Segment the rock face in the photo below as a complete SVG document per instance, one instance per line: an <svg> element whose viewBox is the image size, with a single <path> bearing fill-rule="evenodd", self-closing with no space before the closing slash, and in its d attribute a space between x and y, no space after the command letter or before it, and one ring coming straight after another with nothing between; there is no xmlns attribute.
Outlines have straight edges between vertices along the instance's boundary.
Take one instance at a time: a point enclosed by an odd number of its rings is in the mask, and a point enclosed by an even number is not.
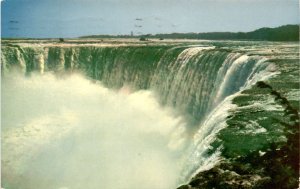
<svg viewBox="0 0 300 189"><path fill-rule="evenodd" d="M248 188L260 188L266 183L270 182L271 178L269 177L263 177L257 174L251 174L250 168L247 168L240 165L238 167L237 165L233 167L230 163L224 163L224 162L210 170L200 173L194 177L188 185L184 185L178 188L181 189L188 188L192 189L205 188L222 188L226 189L237 188L235 189L243 188L247 189Z"/></svg>

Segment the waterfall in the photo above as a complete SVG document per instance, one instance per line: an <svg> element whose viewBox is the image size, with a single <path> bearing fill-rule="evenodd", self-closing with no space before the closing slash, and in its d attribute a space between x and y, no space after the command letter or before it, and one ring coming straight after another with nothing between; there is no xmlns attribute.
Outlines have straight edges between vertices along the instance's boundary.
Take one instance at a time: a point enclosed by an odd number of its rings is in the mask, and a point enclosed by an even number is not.
<svg viewBox="0 0 300 189"><path fill-rule="evenodd" d="M226 120L229 111L236 107L230 102L241 91L252 85L258 80L270 77L274 72L268 72L268 60L255 55L251 56L240 52L235 52L210 45L205 46L197 45L172 45L148 46L75 46L67 46L63 47L55 46L6 46L2 47L1 65L3 78L7 76L16 70L28 75L36 71L42 74L49 72L59 75L63 75L71 73L82 73L89 78L95 81L99 81L105 86L114 90L127 89L131 91L148 90L153 92L162 107L172 108L174 115L183 117L185 124L185 130L188 136L193 136L188 145L188 149L184 158L184 165L181 175L181 182L186 182L197 172L210 168L219 160L222 148L212 149L210 145L215 139L217 133L226 127Z"/></svg>
<svg viewBox="0 0 300 189"><path fill-rule="evenodd" d="M216 49L212 46L156 46L152 47L118 46L116 47L70 47L66 48L60 47L6 47L2 50L3 57L2 72L16 68L20 68L24 69L24 64L28 75L35 70L39 70L39 72L49 71L57 73L78 72L82 72L92 79L101 81L106 86L110 88L121 88L126 85L134 90L147 89L153 90L159 97L161 104L173 107L181 114L184 114L191 125L196 125L219 103L227 96L239 90L246 80L254 67L259 60L259 57L251 57L238 53L233 53L220 49Z"/></svg>
<svg viewBox="0 0 300 189"><path fill-rule="evenodd" d="M216 136L220 130L224 129L227 125L226 120L230 113L236 110L238 105L232 104L232 100L236 97L240 95L240 92L251 87L251 85L256 83L257 79L266 80L275 75L279 72L270 71L270 67L273 67L272 63L268 65L266 62L267 59L259 59L249 72L251 74L243 75L239 74L244 74L243 69L247 68L247 63L250 62L248 56L241 56L241 57L232 62L232 64L229 68L222 82L221 81L220 89L217 94L216 99L219 100L220 94L224 93L224 86L227 82L227 87L231 88L231 85L228 84L228 80L237 77L243 77L243 82L238 81L236 82L231 81L230 83L238 83L239 89L236 93L232 93L223 100L205 117L204 121L200 123L199 128L194 136L193 141L189 148L185 166L183 171L181 172L182 178L181 176L182 182L187 182L194 176L201 171L208 170L220 161L222 146L212 147L211 144L216 140ZM241 60L249 60L243 62L243 66L241 66ZM252 76L253 72L257 72L255 76Z"/></svg>

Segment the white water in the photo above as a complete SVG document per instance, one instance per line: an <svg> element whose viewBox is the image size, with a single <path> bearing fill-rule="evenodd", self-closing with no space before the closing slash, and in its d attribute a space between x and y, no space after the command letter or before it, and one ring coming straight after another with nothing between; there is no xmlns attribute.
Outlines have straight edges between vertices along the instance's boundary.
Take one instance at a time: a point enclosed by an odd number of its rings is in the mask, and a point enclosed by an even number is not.
<svg viewBox="0 0 300 189"><path fill-rule="evenodd" d="M73 76L63 79L57 79L51 75L46 75L27 78L14 76L9 78L4 78L2 84L2 177L5 188L38 189L53 189L58 188L81 189L85 188L122 189L134 189L139 188L148 189L167 189L176 188L180 171L182 164L180 154L184 154L185 136L185 126L180 117L174 117L170 110L161 108L149 91L142 91L131 93L124 89L117 92L110 91L98 84L93 84L79 76Z"/></svg>
<svg viewBox="0 0 300 189"><path fill-rule="evenodd" d="M211 154L209 156L208 151L212 149L211 145L216 139L216 137L219 131L227 127L226 120L227 116L229 115L229 111L233 111L237 106L231 103L232 100L237 94L228 97L213 110L206 118L205 122L201 124L200 128L195 135L193 139L193 143L191 145L189 150L189 154L186 158L186 164L183 171L181 172L181 176L182 182L188 182L194 176L198 173L202 171L208 170L218 163L221 159L221 146L217 149Z"/></svg>
<svg viewBox="0 0 300 189"><path fill-rule="evenodd" d="M101 86L93 84L83 78L76 76L62 80L58 80L49 75L43 76L35 76L29 79L25 79L21 77L4 80L4 92L3 141L3 176L6 185L11 185L15 188L62 188L96 188L115 189L138 188L145 189L149 188L162 189L175 188L180 180L187 181L196 173L213 167L220 158L220 148L209 155L207 153L220 130L226 127L226 119L229 110L234 110L235 106L231 104L231 100L237 93L223 100L228 95L253 84L258 80L266 78L275 73L273 68L269 68L270 73L260 72L255 68L266 60L258 60L252 70L246 67L252 59L248 56L234 53L229 55L218 72L215 84L217 88L216 94L210 96L213 102L212 111L208 111L191 143L186 142L184 123L170 111L160 107L149 91L140 91L133 94L125 87L118 92L113 92ZM193 77L193 72L183 70L191 58L198 59L201 55L202 48L194 48L185 49L170 66L172 82L165 85L160 85L168 95L169 105L175 98L180 105L180 101L191 97L191 89L201 89L197 95L197 100L201 100L199 104L206 103L204 96L208 96L207 92L211 90L205 84L211 82L209 77ZM35 61L39 72L43 73L43 57L36 56ZM60 53L58 71L63 68L64 58ZM243 76L243 70L251 71L250 75ZM183 150L186 143L190 144L188 151ZM115 74L122 76L122 71ZM186 156L184 161L180 155ZM191 88L186 87L187 82ZM174 95L181 97L176 99ZM214 65L210 63L209 68Z"/></svg>
<svg viewBox="0 0 300 189"><path fill-rule="evenodd" d="M211 145L217 138L218 133L223 129L227 127L226 119L230 114L230 112L236 111L238 105L232 104L232 100L239 95L242 90L249 88L253 85L260 80L267 80L275 75L279 73L276 69L273 64L269 64L266 69L256 73L254 75L250 74L245 83L239 91L227 97L205 117L204 121L199 127L199 129L195 135L189 148L188 153L189 154L186 158L184 168L181 173L181 177L182 181L186 183L192 179L196 174L202 171L208 170L218 163L221 159L221 154L222 146L218 147L217 149L213 150L213 153L209 154L208 151L214 148ZM263 60L258 61L252 71L253 73L266 59L261 59ZM230 74L226 74L224 81L221 86L229 79L227 77L231 76L232 69L228 69ZM266 132L260 128L255 132ZM240 57L236 62L240 65ZM241 56L241 59L247 59L249 58ZM235 69L235 64L232 65L233 69ZM223 91L222 86L220 91Z"/></svg>

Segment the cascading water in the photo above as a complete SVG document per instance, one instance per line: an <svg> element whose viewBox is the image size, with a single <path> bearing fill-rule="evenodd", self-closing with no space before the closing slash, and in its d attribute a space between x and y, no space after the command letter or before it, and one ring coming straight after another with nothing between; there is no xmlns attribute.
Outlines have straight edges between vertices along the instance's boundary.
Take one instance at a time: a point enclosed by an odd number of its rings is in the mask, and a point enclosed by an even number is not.
<svg viewBox="0 0 300 189"><path fill-rule="evenodd" d="M239 90L246 80L252 68L259 59L258 57L250 57L237 53L232 53L219 49L213 50L214 46L194 47L183 46L181 47L164 46L154 47L124 47L107 47L103 48L87 47L60 48L54 47L44 48L25 48L21 57L15 57L9 61L16 61L25 60L26 64L26 73L28 74L34 70L44 71L43 66L38 66L47 62L45 69L59 73L79 70L84 73L92 79L99 80L105 85L111 88L120 88L126 85L136 90L143 89L151 89L157 93L162 104L177 107L177 110L189 117L191 124L198 124L207 113L227 96ZM11 67L12 63L3 65L5 70L6 65ZM226 77L228 81L222 81ZM3 53L7 57L6 52Z"/></svg>
<svg viewBox="0 0 300 189"><path fill-rule="evenodd" d="M36 187L46 188L56 181L58 187L84 188L85 179L90 178L88 188L98 187L111 188L173 188L180 184L188 181L195 173L213 167L220 158L222 146L214 149L210 146L219 131L227 126L226 121L229 112L237 107L231 103L233 98L259 80L263 80L275 74L273 65L261 56L232 51L210 45L188 45L184 44L152 45L82 45L30 45L3 46L2 50L1 63L3 78L5 103L3 116L4 134L2 141L5 154L3 160L3 173L6 185L13 186L20 184L28 188L34 183ZM43 73L53 72L60 77L67 77L66 81L61 80L57 81L49 76L34 76L24 81L18 77L14 78L13 70L29 75L35 72ZM91 86L81 79L68 79L67 73L82 73L94 81L99 81L107 88ZM71 150L62 158L66 163L55 160L51 161L51 166L44 166L50 152L57 156L63 156L55 145ZM20 106L22 111L15 111L13 100ZM38 163L29 163L27 167L21 164L34 159ZM139 90L152 90L150 97L147 92L140 94ZM121 133L119 126L120 122L127 129ZM99 175L102 184L97 183L99 169L104 173ZM32 112L24 112L24 107L32 107ZM11 114L14 110L17 117L23 119L15 120ZM59 166L65 171L64 175L58 174ZM110 112L119 112L120 116L108 114L106 110ZM11 185L15 176L19 176L15 185ZM18 149L12 150L13 145L22 145ZM28 178L23 174L28 174L33 178L23 183ZM89 161L81 164L76 168L76 162ZM44 176L50 180L38 182ZM27 101L22 96L35 98ZM48 100L53 104L43 112L48 105ZM72 179L78 180L78 184L72 184ZM128 166L122 170L122 166L128 162ZM14 94L15 90L19 91L22 95ZM61 110L56 108L66 103ZM82 168L81 174L74 173ZM91 136L94 143L87 140ZM122 94L110 91L111 88ZM160 105L156 104L154 99L157 99ZM114 140L124 144L115 144ZM49 130L49 125L55 125ZM9 174L9 169L15 169ZM97 94L99 99L94 99ZM44 137L43 143L39 142ZM89 149L93 145L98 146ZM88 162L93 162L91 166Z"/></svg>
<svg viewBox="0 0 300 189"><path fill-rule="evenodd" d="M217 102L221 96L227 97L219 103L217 105L199 125L199 129L194 136L194 138L189 150L189 154L182 172L182 177L183 181L187 182L188 181L199 172L212 168L220 159L222 147L221 145L212 152L213 148L211 145L216 139L216 136L219 131L223 129L227 126L226 119L229 115L229 111L234 111L237 107L237 105L232 104L232 100L237 96L240 95L240 91L244 90L251 87L256 81L261 80L265 80L279 73L278 72L270 71L269 67L272 67L272 64L270 64L267 68L265 63L266 59L261 59L257 61L253 62L249 61L249 57L245 56L241 56L241 57L232 62L233 63L229 66L215 99ZM229 93L223 88L229 88L229 91L232 90L232 83L236 83L233 81L229 82L232 78L236 80L236 77L240 78L236 82L240 87L239 92L233 93ZM252 69L247 68L247 63L256 65L249 67ZM250 73L256 73L255 77ZM241 74L248 73L244 75L239 75ZM227 93L228 95L224 95Z"/></svg>

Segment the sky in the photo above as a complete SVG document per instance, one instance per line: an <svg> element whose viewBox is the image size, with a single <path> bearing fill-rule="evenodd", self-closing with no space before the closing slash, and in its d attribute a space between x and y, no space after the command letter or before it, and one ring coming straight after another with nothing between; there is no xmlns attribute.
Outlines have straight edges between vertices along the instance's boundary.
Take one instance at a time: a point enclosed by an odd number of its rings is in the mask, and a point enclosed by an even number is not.
<svg viewBox="0 0 300 189"><path fill-rule="evenodd" d="M1 0L1 37L25 37L40 38L77 37L86 35L103 34L117 35L126 34L149 34L181 32L195 32L232 31L230 32L245 31L251 31L263 27L275 27L288 24L299 24L299 0Z"/></svg>

